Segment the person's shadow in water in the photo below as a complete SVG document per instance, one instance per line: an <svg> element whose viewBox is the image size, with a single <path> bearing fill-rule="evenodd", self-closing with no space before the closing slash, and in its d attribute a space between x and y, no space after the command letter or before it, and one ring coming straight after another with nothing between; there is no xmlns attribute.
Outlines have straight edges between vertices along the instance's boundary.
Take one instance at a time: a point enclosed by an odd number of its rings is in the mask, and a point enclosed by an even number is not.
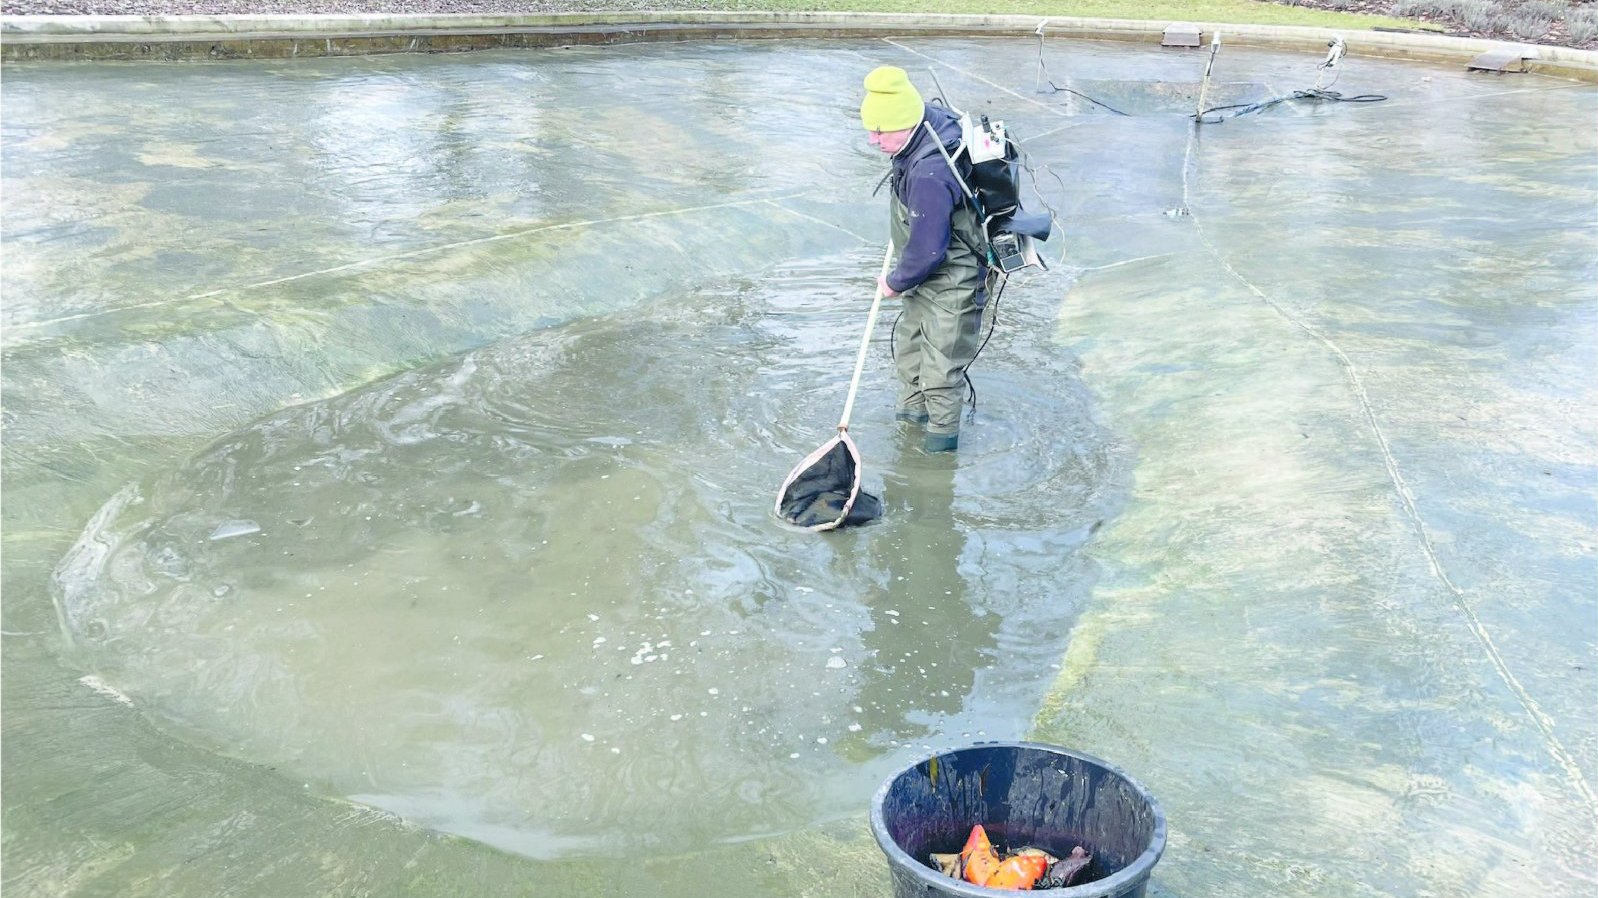
<svg viewBox="0 0 1598 898"><path fill-rule="evenodd" d="M868 544L873 583L861 600L870 610L871 626L860 635L868 654L858 665L855 701L860 729L840 746L853 760L862 761L895 751L898 746L938 737L945 718L959 714L974 687L978 670L993 663L1000 616L982 611L979 597L981 572L972 561L961 567L967 536L954 515L955 475L959 460L954 453L927 454L920 450L920 429L900 427L895 465L885 473L883 520L871 526L884 529Z"/></svg>

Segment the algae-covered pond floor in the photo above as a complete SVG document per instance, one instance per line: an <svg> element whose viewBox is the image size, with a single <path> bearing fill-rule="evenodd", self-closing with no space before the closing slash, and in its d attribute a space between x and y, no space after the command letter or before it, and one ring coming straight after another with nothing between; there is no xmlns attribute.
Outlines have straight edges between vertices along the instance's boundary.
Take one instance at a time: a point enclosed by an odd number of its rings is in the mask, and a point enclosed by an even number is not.
<svg viewBox="0 0 1598 898"><path fill-rule="evenodd" d="M737 42L263 63L6 66L4 148L4 889L19 895L885 894L889 882L863 819L875 783L928 750L991 737L1052 740L1115 761L1161 796L1172 827L1155 894L1570 894L1595 885L1595 559L1598 136L1570 125L1598 112L1598 89L1532 76L1486 79L1443 68L1348 58L1336 90L1387 95L1385 103L1283 106L1193 131L1199 55L1050 40L1047 73L1085 95L1037 92L1037 44L1009 39ZM957 104L1006 119L1022 137L1062 223L1049 270L1012 283L975 372L979 403L956 458L924 456L893 420L886 346L873 353L853 428L888 513L877 525L824 537L788 531L770 519L772 493L789 466L826 437L842 401L884 232L879 158L858 132L856 87L876 63L903 64L930 94L929 66ZM1314 84L1316 59L1227 48L1218 59L1214 104L1252 102Z"/></svg>

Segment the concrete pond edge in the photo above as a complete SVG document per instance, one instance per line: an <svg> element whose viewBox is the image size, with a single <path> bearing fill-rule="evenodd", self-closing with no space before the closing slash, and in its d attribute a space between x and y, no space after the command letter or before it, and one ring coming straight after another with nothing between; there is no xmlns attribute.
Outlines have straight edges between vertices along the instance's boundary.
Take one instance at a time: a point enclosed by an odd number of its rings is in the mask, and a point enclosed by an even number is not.
<svg viewBox="0 0 1598 898"><path fill-rule="evenodd" d="M507 47L539 47L683 40L832 38L943 35L1031 36L1041 28L1051 37L1158 43L1171 22L1077 17L813 12L600 12L532 15L192 15L164 16L33 15L0 17L0 59L7 61L52 60L177 60L286 58L365 55L400 52L450 52ZM1463 64L1489 52L1520 58L1523 70L1598 84L1598 51L1393 31L1197 22L1206 44L1218 30L1225 45L1323 51L1333 35L1345 38L1349 54Z"/></svg>

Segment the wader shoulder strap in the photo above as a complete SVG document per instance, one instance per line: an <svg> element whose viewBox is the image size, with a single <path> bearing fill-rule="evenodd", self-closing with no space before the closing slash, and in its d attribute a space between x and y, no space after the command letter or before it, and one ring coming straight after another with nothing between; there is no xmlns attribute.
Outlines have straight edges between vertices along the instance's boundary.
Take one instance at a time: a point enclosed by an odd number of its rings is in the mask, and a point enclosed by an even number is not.
<svg viewBox="0 0 1598 898"><path fill-rule="evenodd" d="M933 128L930 122L924 121L922 123L937 150L949 168L966 199L967 203L978 216L977 227L986 245L987 239L983 225L980 219L982 212L978 198L961 173L953 156L948 152L939 136ZM955 227L951 220L951 232L974 254L988 263L992 262L991 255L986 246L973 246L968 237ZM964 152L963 144L959 151Z"/></svg>

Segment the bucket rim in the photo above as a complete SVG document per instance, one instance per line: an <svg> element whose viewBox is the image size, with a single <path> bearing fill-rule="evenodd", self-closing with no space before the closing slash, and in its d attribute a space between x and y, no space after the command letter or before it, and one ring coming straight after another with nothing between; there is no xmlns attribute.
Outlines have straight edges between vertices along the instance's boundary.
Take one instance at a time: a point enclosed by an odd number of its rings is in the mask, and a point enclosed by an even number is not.
<svg viewBox="0 0 1598 898"><path fill-rule="evenodd" d="M929 760L973 749L1027 749L1071 758L1098 766L1121 778L1149 803L1155 820L1149 846L1130 863L1109 876L1086 883L1049 891L1058 898L1084 898L1118 894L1121 889L1148 875L1163 854L1167 840L1167 822L1161 804L1149 789L1119 766L1080 751L1049 743L1022 741L992 741L973 743L924 755L886 777L873 796L870 811L870 829L879 846L894 864L910 871L921 881L940 890L975 898L1014 893L1004 890L990 889L946 876L914 858L898 846L888 831L883 809L889 791L896 780Z"/></svg>

